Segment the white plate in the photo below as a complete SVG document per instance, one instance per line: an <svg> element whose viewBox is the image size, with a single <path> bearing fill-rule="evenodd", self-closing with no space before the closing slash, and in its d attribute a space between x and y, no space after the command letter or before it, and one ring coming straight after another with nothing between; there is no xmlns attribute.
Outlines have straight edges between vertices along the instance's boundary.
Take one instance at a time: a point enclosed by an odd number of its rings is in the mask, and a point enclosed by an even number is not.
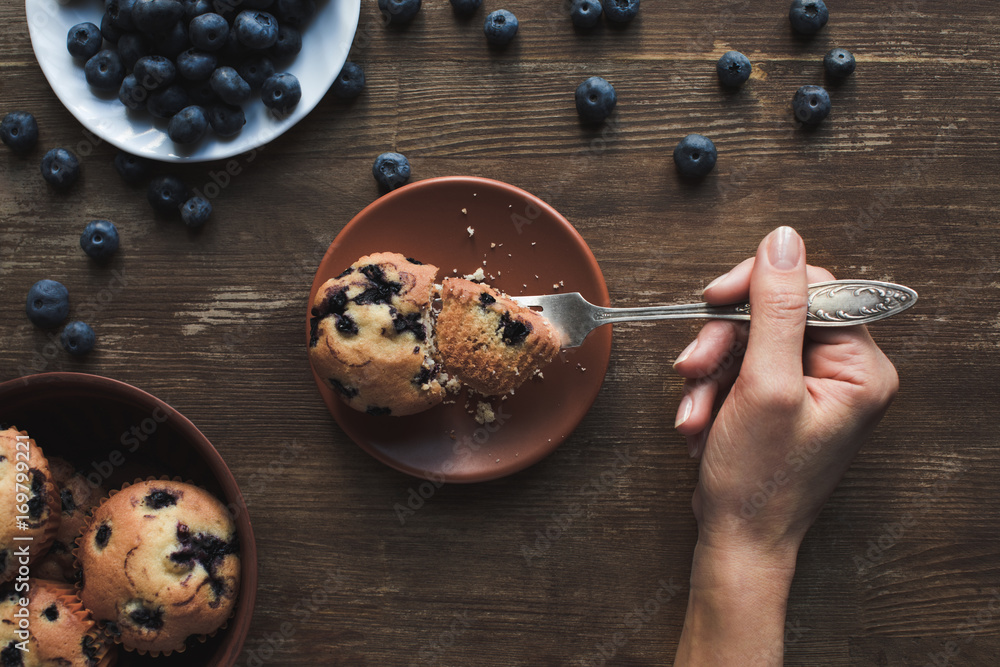
<svg viewBox="0 0 1000 667"><path fill-rule="evenodd" d="M302 50L285 70L295 75L301 83L302 97L294 112L280 120L272 118L256 94L244 107L247 121L241 133L230 139L220 139L209 132L204 139L193 147L178 146L166 135L166 121L157 120L144 112L128 112L115 96L96 96L86 82L82 63L69 54L66 44L69 29L78 23L89 22L99 26L104 12L104 2L99 0L77 0L64 5L54 0L26 0L26 15L33 49L43 72L55 93L68 110L91 132L119 148L135 155L167 162L199 162L227 158L263 146L288 130L309 113L325 95L346 61L358 24L361 0L320 0L317 13L303 34Z"/></svg>

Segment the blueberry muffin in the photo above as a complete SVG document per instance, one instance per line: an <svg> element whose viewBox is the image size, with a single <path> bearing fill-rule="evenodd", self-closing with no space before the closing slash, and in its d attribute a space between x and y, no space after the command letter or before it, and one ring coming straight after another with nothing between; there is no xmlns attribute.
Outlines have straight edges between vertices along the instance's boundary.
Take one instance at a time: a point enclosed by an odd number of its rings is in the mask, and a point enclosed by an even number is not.
<svg viewBox="0 0 1000 667"><path fill-rule="evenodd" d="M491 287L459 278L446 278L443 282L441 295L442 305L436 324L436 342L445 369L474 390L485 395L496 395L510 392L555 358L560 348L560 335L540 314L518 304Z"/></svg>
<svg viewBox="0 0 1000 667"><path fill-rule="evenodd" d="M18 571L20 550L26 548L29 562L34 562L47 550L55 534L59 520L59 498L52 480L48 463L40 447L23 431L10 428L0 432L0 516L0 583L10 581ZM18 494L26 489L27 500L19 502ZM15 537L31 537L31 541L17 541Z"/></svg>
<svg viewBox="0 0 1000 667"><path fill-rule="evenodd" d="M64 583L32 578L27 583L27 591L17 592L9 583L7 593L0 596L0 665L38 665L46 667L105 667L113 663L115 657L106 641L101 639L94 623L71 587ZM14 631L20 618L14 615L21 609L18 602L28 600L27 611L30 636L26 644ZM19 645L28 650L22 651Z"/></svg>
<svg viewBox="0 0 1000 667"><path fill-rule="evenodd" d="M53 456L49 461L52 477L58 491L61 507L59 526L48 552L31 568L33 576L45 579L73 583L75 571L75 560L72 553L77 539L86 525L89 511L98 505L101 499L107 495L107 491L101 486L92 484L67 461Z"/></svg>
<svg viewBox="0 0 1000 667"><path fill-rule="evenodd" d="M97 507L78 542L77 555L82 574L80 597L86 607L114 640L130 650L157 655L185 650L187 639L209 636L222 627L233 611L239 587L241 566L235 525L223 504L205 490L177 481L151 480L124 487Z"/></svg>
<svg viewBox="0 0 1000 667"><path fill-rule="evenodd" d="M330 388L353 408L374 415L402 416L417 413L440 403L445 395L433 340L431 303L434 296L434 280L438 269L394 253L383 252L362 257L339 276L324 283L319 290L312 305L310 357L313 367Z"/></svg>

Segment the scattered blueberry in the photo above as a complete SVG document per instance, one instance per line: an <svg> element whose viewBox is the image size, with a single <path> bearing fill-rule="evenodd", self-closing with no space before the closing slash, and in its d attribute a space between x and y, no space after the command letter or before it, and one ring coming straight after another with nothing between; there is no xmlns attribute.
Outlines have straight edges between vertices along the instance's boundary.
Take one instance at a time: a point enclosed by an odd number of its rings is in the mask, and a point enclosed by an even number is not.
<svg viewBox="0 0 1000 667"><path fill-rule="evenodd" d="M187 200L183 205L181 209L181 216L184 224L191 228L200 228L206 223L213 210L210 202L198 195Z"/></svg>
<svg viewBox="0 0 1000 667"><path fill-rule="evenodd" d="M275 10L279 19L283 22L295 27L302 28L312 17L316 12L316 5L315 0L276 0L275 5Z"/></svg>
<svg viewBox="0 0 1000 667"><path fill-rule="evenodd" d="M116 50L104 49L89 59L85 66L85 74L88 84L93 88L100 91L118 91L121 84L126 74L123 62Z"/></svg>
<svg viewBox="0 0 1000 667"><path fill-rule="evenodd" d="M600 0L573 0L570 10L570 15L573 25L579 28L592 28L596 26L599 21L603 11Z"/></svg>
<svg viewBox="0 0 1000 667"><path fill-rule="evenodd" d="M67 288L62 284L54 280L44 279L37 282L29 289L25 308L26 314L30 321L37 326L45 328L55 327L65 320L69 311L69 298Z"/></svg>
<svg viewBox="0 0 1000 667"><path fill-rule="evenodd" d="M489 14L486 18L484 24L484 32L488 43L497 46L502 46L511 42L515 36L518 30L518 21L515 15L509 11L504 9L500 9Z"/></svg>
<svg viewBox="0 0 1000 667"><path fill-rule="evenodd" d="M61 335L61 342L64 348L67 352L76 356L81 356L86 354L93 349L95 341L95 335L91 327L87 324L81 321L73 321L66 325Z"/></svg>
<svg viewBox="0 0 1000 667"><path fill-rule="evenodd" d="M409 162L406 157L399 153L393 152L386 152L378 156L373 164L372 173L379 185L388 190L392 190L403 185L408 181L411 171Z"/></svg>
<svg viewBox="0 0 1000 667"><path fill-rule="evenodd" d="M603 12L607 20L612 23L619 24L624 24L630 22L638 13L640 5L640 0L602 0Z"/></svg>
<svg viewBox="0 0 1000 667"><path fill-rule="evenodd" d="M88 256L96 260L101 261L108 259L116 252L119 246L119 235L116 226L108 220L94 220L87 224L80 238L80 246Z"/></svg>
<svg viewBox="0 0 1000 667"><path fill-rule="evenodd" d="M177 0L136 0L132 8L131 17L136 28L145 33L150 34L163 32L164 28L172 26L180 21L184 13L184 6Z"/></svg>
<svg viewBox="0 0 1000 667"><path fill-rule="evenodd" d="M206 13L196 17L189 22L189 38L195 48L205 51L216 51L222 49L226 42L229 32L229 24L221 15L214 13Z"/></svg>
<svg viewBox="0 0 1000 667"><path fill-rule="evenodd" d="M234 136L241 131L246 122L245 114L241 107L222 104L217 104L209 108L208 117L211 126L214 132L218 137L225 138Z"/></svg>
<svg viewBox="0 0 1000 667"><path fill-rule="evenodd" d="M211 87L221 100L228 104L238 105L248 100L251 94L251 87L232 67L224 66L216 69L212 74L209 81Z"/></svg>
<svg viewBox="0 0 1000 667"><path fill-rule="evenodd" d="M188 49L180 54L176 60L176 68L181 77L189 81L204 81L209 79L218 65L218 60L215 54L194 49Z"/></svg>
<svg viewBox="0 0 1000 667"><path fill-rule="evenodd" d="M151 91L167 88L175 79L177 72L176 66L170 59L160 55L150 55L139 58L136 63L133 72L139 84L143 86L146 90Z"/></svg>
<svg viewBox="0 0 1000 667"><path fill-rule="evenodd" d="M265 56L259 55L243 61L237 68L238 73L250 86L254 90L259 90L266 79L275 73L275 69L271 60Z"/></svg>
<svg viewBox="0 0 1000 667"><path fill-rule="evenodd" d="M595 76L587 79L578 86L575 95L576 108L581 119L590 123L602 122L615 108L617 101L615 89L607 80Z"/></svg>
<svg viewBox="0 0 1000 667"><path fill-rule="evenodd" d="M127 108L133 111L140 111L146 109L149 91L139 84L134 74L128 74L124 79L119 89L118 100Z"/></svg>
<svg viewBox="0 0 1000 667"><path fill-rule="evenodd" d="M152 163L148 160L128 153L124 151L119 151L114 159L114 166L121 177L128 185L136 185L141 183L148 179L151 174L152 168Z"/></svg>
<svg viewBox="0 0 1000 667"><path fill-rule="evenodd" d="M824 67L826 72L830 77L837 78L843 78L848 76L854 72L856 67L856 60L852 53L845 49L841 48L834 48L825 55L824 60Z"/></svg>
<svg viewBox="0 0 1000 667"><path fill-rule="evenodd" d="M470 17L477 11L482 4L482 0L450 0L454 12L460 16L465 17Z"/></svg>
<svg viewBox="0 0 1000 667"><path fill-rule="evenodd" d="M752 68L751 63L747 57L738 51L728 51L720 57L717 63L717 71L720 82L725 86L730 87L736 87L740 86L747 81L750 76Z"/></svg>
<svg viewBox="0 0 1000 667"><path fill-rule="evenodd" d="M298 54L302 47L302 33L297 29L287 25L280 25L278 31L278 38L270 50L271 54L275 60L286 60L291 58Z"/></svg>
<svg viewBox="0 0 1000 667"><path fill-rule="evenodd" d="M175 212L187 199L187 189L183 182L175 176L169 175L164 175L152 178L147 193L147 199L154 210L162 212Z"/></svg>
<svg viewBox="0 0 1000 667"><path fill-rule="evenodd" d="M57 190L66 190L78 180L80 173L80 166L77 157L70 151L60 148L55 148L46 153L41 162L41 172L44 179Z"/></svg>
<svg viewBox="0 0 1000 667"><path fill-rule="evenodd" d="M264 104L275 113L282 114L287 114L296 106L301 98L301 90L299 82L294 75L287 73L273 75L264 81L261 91L261 98Z"/></svg>
<svg viewBox="0 0 1000 667"><path fill-rule="evenodd" d="M793 0L789 13L790 22L794 31L802 35L812 35L818 32L827 22L829 18L829 12L823 0Z"/></svg>
<svg viewBox="0 0 1000 667"><path fill-rule="evenodd" d="M204 109L198 106L187 106L170 119L167 130L169 136L175 143L187 145L196 143L202 139L207 131L209 122Z"/></svg>
<svg viewBox="0 0 1000 667"><path fill-rule="evenodd" d="M119 28L115 26L113 20L109 14L105 13L102 18L100 26L101 33L104 39L111 43L117 43L124 32Z"/></svg>
<svg viewBox="0 0 1000 667"><path fill-rule="evenodd" d="M37 143L38 135L38 129L36 121L33 115L27 112L15 111L6 114L0 124L0 140L16 153L22 155L31 151Z"/></svg>
<svg viewBox="0 0 1000 667"><path fill-rule="evenodd" d="M337 98L347 100L354 99L360 95L365 85L365 77L363 69L355 62L347 61L330 89Z"/></svg>
<svg viewBox="0 0 1000 667"><path fill-rule="evenodd" d="M171 59L175 59L179 54L192 46L188 38L188 33L186 27L182 22L179 21L164 32L153 35L153 51L158 54Z"/></svg>
<svg viewBox="0 0 1000 667"><path fill-rule="evenodd" d="M829 115L831 108L831 100L826 90L822 86L804 85L797 90L793 99L793 108L795 116L800 122L807 124L818 124Z"/></svg>
<svg viewBox="0 0 1000 667"><path fill-rule="evenodd" d="M132 11L135 4L135 0L106 0L105 5L106 11L114 26L124 31L131 31L136 28L132 19Z"/></svg>
<svg viewBox="0 0 1000 667"><path fill-rule="evenodd" d="M146 107L153 117L163 119L168 119L189 105L189 98L185 89L178 84L172 84L166 88L152 92L148 97Z"/></svg>
<svg viewBox="0 0 1000 667"><path fill-rule="evenodd" d="M244 10L236 17L233 27L240 42L251 49L260 50L269 48L276 42L278 35L278 23L274 16L266 12L260 11Z"/></svg>
<svg viewBox="0 0 1000 667"><path fill-rule="evenodd" d="M378 7L383 16L387 17L389 25L393 25L409 23L416 15L421 7L421 0L378 0Z"/></svg>
<svg viewBox="0 0 1000 667"><path fill-rule="evenodd" d="M150 43L141 33L135 32L131 32L122 35L117 44L118 52L127 71L133 70L138 60L142 57L150 54Z"/></svg>
<svg viewBox="0 0 1000 667"><path fill-rule="evenodd" d="M674 149L673 156L676 167L682 176L696 178L706 176L714 167L717 160L717 150L713 142L705 136L698 134L690 134L680 141Z"/></svg>
<svg viewBox="0 0 1000 667"><path fill-rule="evenodd" d="M92 23L86 22L73 26L69 31L67 37L67 47L69 52L73 57L88 60L100 51L103 44L103 37L98 26Z"/></svg>

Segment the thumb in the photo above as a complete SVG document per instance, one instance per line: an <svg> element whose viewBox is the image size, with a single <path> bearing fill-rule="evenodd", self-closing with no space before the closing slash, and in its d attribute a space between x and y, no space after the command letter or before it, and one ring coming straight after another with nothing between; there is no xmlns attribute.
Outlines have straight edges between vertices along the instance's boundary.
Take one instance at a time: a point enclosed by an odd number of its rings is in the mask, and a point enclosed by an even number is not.
<svg viewBox="0 0 1000 667"><path fill-rule="evenodd" d="M753 384L779 392L785 392L798 386L804 386L802 359L808 301L805 253L803 241L791 227L783 226L771 232L761 243L758 249L750 280L751 323L747 349L741 374Z"/></svg>

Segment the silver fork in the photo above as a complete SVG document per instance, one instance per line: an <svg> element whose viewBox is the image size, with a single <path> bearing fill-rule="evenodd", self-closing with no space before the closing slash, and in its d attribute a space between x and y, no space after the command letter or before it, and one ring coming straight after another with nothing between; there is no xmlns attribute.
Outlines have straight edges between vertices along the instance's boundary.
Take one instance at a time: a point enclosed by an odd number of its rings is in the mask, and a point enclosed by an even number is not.
<svg viewBox="0 0 1000 667"><path fill-rule="evenodd" d="M615 308L597 306L585 300L579 292L571 293L512 297L517 303L540 311L549 322L563 334L562 347L569 348L580 346L591 331L601 325L620 322L694 318L750 320L750 304L744 303L716 306L700 303L645 307ZM873 322L898 313L914 305L918 298L917 292L907 287L889 282L862 280L834 280L809 285L807 325L824 327L851 326Z"/></svg>

